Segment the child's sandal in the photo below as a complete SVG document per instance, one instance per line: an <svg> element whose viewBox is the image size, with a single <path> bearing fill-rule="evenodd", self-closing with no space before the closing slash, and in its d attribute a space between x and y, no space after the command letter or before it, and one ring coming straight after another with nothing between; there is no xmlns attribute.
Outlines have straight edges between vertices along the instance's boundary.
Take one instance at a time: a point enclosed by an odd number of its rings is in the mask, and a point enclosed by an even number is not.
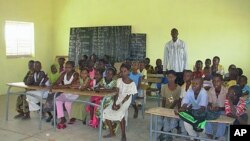
<svg viewBox="0 0 250 141"><path fill-rule="evenodd" d="M69 122L67 123L70 124L74 124L76 120L75 118L71 118Z"/></svg>
<svg viewBox="0 0 250 141"><path fill-rule="evenodd" d="M59 129L63 129L66 128L66 124L62 123L58 123L60 124L57 124L57 128Z"/></svg>

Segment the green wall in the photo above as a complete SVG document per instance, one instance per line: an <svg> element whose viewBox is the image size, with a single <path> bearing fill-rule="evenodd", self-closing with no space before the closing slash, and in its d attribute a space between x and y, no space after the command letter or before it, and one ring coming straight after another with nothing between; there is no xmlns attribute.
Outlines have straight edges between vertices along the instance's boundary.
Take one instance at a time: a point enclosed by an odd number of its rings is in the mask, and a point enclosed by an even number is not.
<svg viewBox="0 0 250 141"><path fill-rule="evenodd" d="M188 60L189 68L191 69L196 60L200 58L203 62L206 58L211 58L216 55L221 57L221 62L224 66L226 71L231 62L244 69L246 75L250 78L250 66L248 62L250 58L248 54L250 51L250 0L163 0L61 0L57 0L55 6L55 21L54 36L55 38L53 55L62 54L68 55L69 28L72 27L118 25L132 25L132 31L136 33L147 33L147 56L151 58L153 66L155 63L155 59L163 57L163 50L165 43L171 39L170 34L170 30L174 27L179 28L179 38L184 40L188 47Z"/></svg>
<svg viewBox="0 0 250 141"><path fill-rule="evenodd" d="M0 0L0 66L0 94L6 93L7 88L5 84L8 82L13 82L22 81L24 76L27 71L27 63L30 59L41 60L43 69L47 71L52 60L52 51L53 31L52 33L53 27L53 22L52 24L53 18L52 8L53 4L50 0ZM5 20L21 21L34 22L35 32L35 57L19 58L7 58L5 54L4 28Z"/></svg>
<svg viewBox="0 0 250 141"><path fill-rule="evenodd" d="M48 70L56 55L67 55L69 43L69 31L70 27L96 26L121 25L132 25L132 31L135 33L147 33L147 56L151 58L151 63L155 66L155 59L163 57L163 50L165 43L171 39L170 34L170 30L174 27L179 28L179 38L184 40L188 46L189 68L191 69L197 59L205 60L205 58L211 58L216 55L221 56L221 62L225 67L226 71L229 64L233 63L240 67L242 67L246 75L250 78L250 66L248 62L250 58L248 54L250 51L250 0L155 0L0 0L0 62L1 66L0 73L0 94L6 93L6 88L5 83L10 82L21 81L27 70L27 63L29 59L39 60L42 62L44 70ZM31 58L7 58L5 54L4 31L4 24L5 20L27 21L35 23L35 56Z"/></svg>

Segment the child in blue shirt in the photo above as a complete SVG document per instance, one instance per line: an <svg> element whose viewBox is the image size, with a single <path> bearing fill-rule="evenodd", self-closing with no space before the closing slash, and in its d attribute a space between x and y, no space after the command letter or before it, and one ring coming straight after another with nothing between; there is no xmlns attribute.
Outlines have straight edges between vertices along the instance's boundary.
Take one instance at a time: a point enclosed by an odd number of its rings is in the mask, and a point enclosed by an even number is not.
<svg viewBox="0 0 250 141"><path fill-rule="evenodd" d="M250 88L247 84L248 82L248 78L244 75L243 75L239 77L238 81L238 85L241 87L242 91L244 97L247 97L246 104L247 108L250 104L250 97L249 99L250 92Z"/></svg>
<svg viewBox="0 0 250 141"><path fill-rule="evenodd" d="M137 90L141 89L138 87L140 87L141 81L141 74L138 73L138 62L133 62L132 65L132 72L130 72L129 77L129 78L135 82L137 89ZM138 94L134 94L132 98L132 102L131 103L135 111L134 114L134 118L137 118L138 116L138 108L136 104L136 101L135 101Z"/></svg>

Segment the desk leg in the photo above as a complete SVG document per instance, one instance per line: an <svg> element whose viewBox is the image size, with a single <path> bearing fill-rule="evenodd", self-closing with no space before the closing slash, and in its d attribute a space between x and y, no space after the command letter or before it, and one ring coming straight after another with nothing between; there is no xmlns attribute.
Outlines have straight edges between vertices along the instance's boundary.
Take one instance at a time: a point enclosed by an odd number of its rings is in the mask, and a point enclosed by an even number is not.
<svg viewBox="0 0 250 141"><path fill-rule="evenodd" d="M102 132L103 118L103 109L104 101L106 100L106 96L105 98L104 96L101 102L101 106L100 104L101 108L100 112L101 112L99 123L99 130L98 137L98 141L101 141L102 139Z"/></svg>
<svg viewBox="0 0 250 141"><path fill-rule="evenodd" d="M5 120L8 121L9 105L9 98L11 86L9 86L7 91L6 98L6 115Z"/></svg>
<svg viewBox="0 0 250 141"><path fill-rule="evenodd" d="M158 117L159 116L155 115L155 127L154 132L155 130L154 135L154 141L157 141L157 132L155 131L158 131Z"/></svg>
<svg viewBox="0 0 250 141"><path fill-rule="evenodd" d="M157 95L158 108L159 107L160 107L161 96L160 95L160 90Z"/></svg>
<svg viewBox="0 0 250 141"><path fill-rule="evenodd" d="M228 126L228 131L227 136L228 134L227 141L230 141L230 123Z"/></svg>
<svg viewBox="0 0 250 141"><path fill-rule="evenodd" d="M40 112L39 113L40 117L39 128L41 131L42 127L42 115L43 117L42 113L43 109L43 105L42 107L43 103L42 104L43 100L43 97L44 93L43 93L41 98L40 99Z"/></svg>
<svg viewBox="0 0 250 141"><path fill-rule="evenodd" d="M150 114L150 141L152 141L152 137L153 129L153 116L154 115Z"/></svg>
<svg viewBox="0 0 250 141"><path fill-rule="evenodd" d="M53 105L54 110L53 113L53 123L54 121L53 125L55 132L56 130L56 117L57 119L56 112L56 97L58 93L56 92L54 95L54 97L53 102L54 100Z"/></svg>

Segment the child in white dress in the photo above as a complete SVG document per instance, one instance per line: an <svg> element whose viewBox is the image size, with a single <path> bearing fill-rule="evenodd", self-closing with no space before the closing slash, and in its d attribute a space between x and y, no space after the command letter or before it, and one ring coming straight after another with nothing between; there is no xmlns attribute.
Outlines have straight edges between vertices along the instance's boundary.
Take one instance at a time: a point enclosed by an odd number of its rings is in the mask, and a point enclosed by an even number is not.
<svg viewBox="0 0 250 141"><path fill-rule="evenodd" d="M130 79L129 80L129 75L130 65L126 64L122 64L120 68L120 70L122 78L119 78L117 81L117 95L115 95L114 102L104 110L103 114L103 118L108 126L110 131L110 134L103 136L105 138L109 138L115 136L115 134L112 125L112 121L120 121L121 130L122 132L122 136L121 141L126 141L125 124L125 113L126 113L128 109L132 99L132 95L137 93L137 88L135 83Z"/></svg>

